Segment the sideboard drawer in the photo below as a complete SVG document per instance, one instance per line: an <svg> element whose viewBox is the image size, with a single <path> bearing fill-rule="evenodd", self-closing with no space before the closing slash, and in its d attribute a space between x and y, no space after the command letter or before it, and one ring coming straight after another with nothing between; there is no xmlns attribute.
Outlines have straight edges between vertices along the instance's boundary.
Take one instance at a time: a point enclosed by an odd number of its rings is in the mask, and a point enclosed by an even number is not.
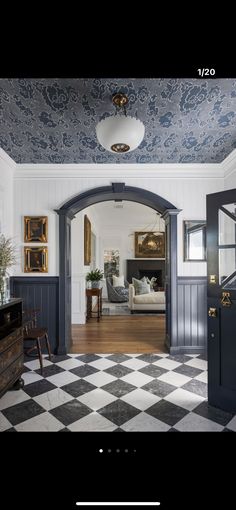
<svg viewBox="0 0 236 510"><path fill-rule="evenodd" d="M23 354L23 337L19 336L14 342L14 343L9 346L5 351L0 354L0 374L15 360L20 356Z"/></svg>
<svg viewBox="0 0 236 510"><path fill-rule="evenodd" d="M23 371L23 362L24 358L23 353L19 358L14 361L8 368L1 373L0 380L0 395L2 394L1 393L6 391L8 387L11 387L16 380L20 377Z"/></svg>
<svg viewBox="0 0 236 510"><path fill-rule="evenodd" d="M20 327L18 328L10 334L4 338L0 340L0 354L4 351L11 345L20 337L22 337L22 328Z"/></svg>

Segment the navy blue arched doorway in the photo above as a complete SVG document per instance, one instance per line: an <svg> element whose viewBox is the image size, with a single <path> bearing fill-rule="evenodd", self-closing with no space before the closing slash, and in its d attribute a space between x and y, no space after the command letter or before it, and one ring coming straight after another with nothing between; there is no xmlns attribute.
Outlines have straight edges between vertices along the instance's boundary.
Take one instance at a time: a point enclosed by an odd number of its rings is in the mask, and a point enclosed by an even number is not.
<svg viewBox="0 0 236 510"><path fill-rule="evenodd" d="M148 206L160 213L165 221L166 229L166 273L165 277L166 287L166 343L168 348L176 346L177 340L177 215L180 211L175 206L158 195L142 188L127 186L123 183L113 183L109 186L97 187L77 195L69 200L56 211L59 216L59 339L57 349L57 354L64 354L70 351L71 339L71 222L77 213L89 206L100 202L109 201L133 201Z"/></svg>

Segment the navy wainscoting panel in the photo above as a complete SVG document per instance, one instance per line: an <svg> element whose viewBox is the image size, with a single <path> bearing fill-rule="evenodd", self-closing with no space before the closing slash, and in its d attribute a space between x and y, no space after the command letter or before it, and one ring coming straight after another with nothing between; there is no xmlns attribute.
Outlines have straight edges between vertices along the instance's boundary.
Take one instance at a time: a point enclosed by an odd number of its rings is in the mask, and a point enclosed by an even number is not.
<svg viewBox="0 0 236 510"><path fill-rule="evenodd" d="M59 277L38 276L38 277L15 277L11 277L11 297L21 297L23 300L23 309L30 309L39 308L40 310L38 324L40 326L48 328L48 333L52 352L55 354L57 350L58 342L58 314L59 306L58 308L59 290ZM47 352L45 349L43 352Z"/></svg>
<svg viewBox="0 0 236 510"><path fill-rule="evenodd" d="M171 349L171 354L184 353L198 353L205 352L207 348L207 277L177 277L177 317L178 341L177 345Z"/></svg>

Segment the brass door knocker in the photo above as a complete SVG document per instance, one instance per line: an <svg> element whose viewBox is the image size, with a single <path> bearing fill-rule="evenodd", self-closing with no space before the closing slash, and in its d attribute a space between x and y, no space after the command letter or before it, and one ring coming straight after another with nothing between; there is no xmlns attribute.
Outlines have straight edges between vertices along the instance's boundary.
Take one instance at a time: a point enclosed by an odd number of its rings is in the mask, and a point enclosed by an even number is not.
<svg viewBox="0 0 236 510"><path fill-rule="evenodd" d="M230 298L230 292L222 292L221 304L225 307L230 307L232 304L232 302Z"/></svg>

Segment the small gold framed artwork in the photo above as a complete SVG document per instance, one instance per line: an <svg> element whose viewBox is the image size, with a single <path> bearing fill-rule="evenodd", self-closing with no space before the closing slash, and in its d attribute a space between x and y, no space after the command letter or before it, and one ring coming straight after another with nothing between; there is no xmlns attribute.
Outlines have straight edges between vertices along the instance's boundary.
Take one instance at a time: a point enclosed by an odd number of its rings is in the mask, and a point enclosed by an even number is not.
<svg viewBox="0 0 236 510"><path fill-rule="evenodd" d="M25 216L24 219L24 242L48 242L48 217L46 216Z"/></svg>
<svg viewBox="0 0 236 510"><path fill-rule="evenodd" d="M48 272L48 248L44 246L38 248L24 247L24 272Z"/></svg>

